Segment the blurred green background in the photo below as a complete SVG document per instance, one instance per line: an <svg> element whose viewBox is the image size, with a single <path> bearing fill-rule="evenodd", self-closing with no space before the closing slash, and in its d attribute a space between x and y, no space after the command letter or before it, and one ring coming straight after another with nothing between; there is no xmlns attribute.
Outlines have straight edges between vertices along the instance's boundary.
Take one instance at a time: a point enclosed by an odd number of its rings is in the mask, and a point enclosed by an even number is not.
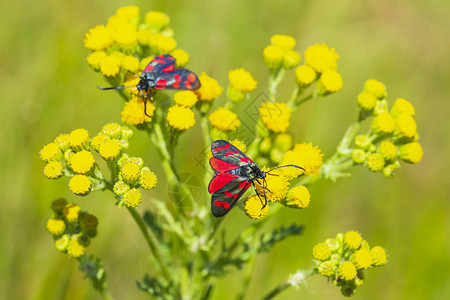
<svg viewBox="0 0 450 300"><path fill-rule="evenodd" d="M135 282L149 269L146 245L128 213L114 206L111 194L96 193L85 198L76 197L68 191L66 178L55 181L45 179L38 151L58 135L82 127L94 135L106 122L119 122L122 101L116 94L98 91L94 86L105 83L86 64L87 51L81 42L89 28L104 23L121 5L138 5L143 13L150 10L161 10L170 16L178 44L191 55L189 68L197 72L206 71L226 87L228 70L243 67L251 72L258 81L258 90L265 88L268 72L263 63L261 54L271 35L278 33L293 35L297 40L296 49L302 53L311 44L323 42L335 47L340 56L338 69L344 79L344 89L338 94L306 103L297 113L290 131L298 142L312 142L320 146L326 157L330 156L340 138L357 113L356 96L369 77L386 83L390 103L400 96L409 100L416 106L416 120L425 155L418 165L403 165L392 181L361 167L352 169L353 178L340 180L336 184L321 182L311 188L312 200L309 208L303 211L285 209L267 228L295 221L306 225L305 235L285 240L270 253L259 256L247 299L259 298L294 271L312 267L311 250L315 243L350 229L358 230L371 245L382 245L389 250L389 263L383 268L368 270L366 283L358 289L355 299L450 299L450 194L448 168L450 164L450 123L448 118L450 93L450 26L448 1L325 0L307 1L278 0L230 1L30 1L1 1L0 36L0 119L0 169L0 231L0 299L99 299L98 295L77 269L77 263L55 249L44 224L51 214L49 206L53 199L63 196L98 216L100 220L99 235L87 250L102 258L108 273L108 284L115 299L147 299L147 295L137 290ZM129 153L143 157L160 178L158 188L144 195L141 211L146 207L145 200L155 195L166 197L166 183L155 151L144 133L137 132L132 139ZM341 299L340 290L317 275L297 291L291 288L278 299ZM203 149L199 126L181 137L181 144L191 145L186 153L178 153L181 171L204 172L192 159ZM214 295L216 299L232 299L235 294L234 286L240 286L242 274L237 272L220 280ZM239 227L250 222L237 208L226 219L224 225L239 234ZM281 86L280 98L287 97L294 84L292 71Z"/></svg>

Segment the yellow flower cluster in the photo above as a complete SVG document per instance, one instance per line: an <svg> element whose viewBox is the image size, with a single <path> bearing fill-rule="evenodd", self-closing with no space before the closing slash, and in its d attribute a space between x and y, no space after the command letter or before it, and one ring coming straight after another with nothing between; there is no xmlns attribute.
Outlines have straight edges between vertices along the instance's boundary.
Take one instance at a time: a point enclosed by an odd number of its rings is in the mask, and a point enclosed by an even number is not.
<svg viewBox="0 0 450 300"><path fill-rule="evenodd" d="M283 174L289 178L295 178L300 175L305 174L311 176L316 176L319 174L319 170L323 163L323 154L321 150L317 146L313 146L312 143L303 143L301 144L296 144L292 150L288 151L284 154L280 163L280 166L285 165L296 165L302 167L305 171L295 168L284 168L280 169Z"/></svg>
<svg viewBox="0 0 450 300"><path fill-rule="evenodd" d="M321 275L328 278L337 286L341 288L341 293L345 296L353 295L356 291L357 287L363 284L365 270L374 267L381 266L387 263L387 257L386 250L380 246L370 247L367 241L363 240L361 234L355 231L349 231L344 234L340 233L334 238L329 238L322 242L317 244L313 247L312 254L316 264L316 271Z"/></svg>
<svg viewBox="0 0 450 300"><path fill-rule="evenodd" d="M193 127L196 121L194 113L191 108L184 106L177 105L177 104L169 108L167 115L167 120L169 125L174 129L179 131L183 131Z"/></svg>
<svg viewBox="0 0 450 300"><path fill-rule="evenodd" d="M370 171L377 172L382 172L386 178L392 178L400 165L399 159L409 163L419 163L423 155L423 150L418 141L417 125L414 119L415 110L413 105L405 99L401 98L397 99L389 112L386 97L387 93L384 84L374 79L369 79L364 86L364 90L357 96L357 102L361 110L360 115L362 119L372 116L371 127L371 136L360 135L355 138L355 148L352 154L353 161L357 164L365 164Z"/></svg>
<svg viewBox="0 0 450 300"><path fill-rule="evenodd" d="M53 215L47 222L46 228L53 237L55 241L55 247L60 251L66 253L72 257L78 258L85 254L85 249L90 243L90 239L93 238L97 235L97 229L98 221L96 217L84 211L77 205L72 203L68 203L64 198L61 198L53 201L51 206L53 211Z"/></svg>
<svg viewBox="0 0 450 300"><path fill-rule="evenodd" d="M271 45L264 48L263 53L263 57L266 64L268 68L272 70L285 69L291 69L295 67L300 63L301 59L300 54L293 49L297 43L293 37L285 35L278 34L271 37Z"/></svg>
<svg viewBox="0 0 450 300"><path fill-rule="evenodd" d="M217 129L221 131L230 131L235 130L241 126L241 123L237 115L231 111L225 108L221 107L220 107L210 114L208 118L212 126Z"/></svg>
<svg viewBox="0 0 450 300"><path fill-rule="evenodd" d="M267 102L262 104L260 108L259 107L259 112L260 118L262 122L265 127L273 132L278 133L282 133L286 132L290 124L291 109L284 103L273 103Z"/></svg>
<svg viewBox="0 0 450 300"><path fill-rule="evenodd" d="M132 125L137 125L142 124L146 122L151 122L152 118L151 118L154 114L155 107L153 103L147 100L146 100L146 105L144 105L144 99L137 95L133 95L131 99L125 103L124 107L121 113L121 118L122 122ZM144 108L147 110L145 115Z"/></svg>
<svg viewBox="0 0 450 300"><path fill-rule="evenodd" d="M247 98L248 93L252 91L257 87L257 83L249 72L242 69L231 70L228 75L230 83L227 90L227 94L230 99L235 102L240 102Z"/></svg>
<svg viewBox="0 0 450 300"><path fill-rule="evenodd" d="M209 76L204 72L203 71L199 77L199 80L201 84L201 87L194 92L198 95L198 100L203 101L211 101L215 99L222 94L223 90L223 88L218 84L217 80Z"/></svg>

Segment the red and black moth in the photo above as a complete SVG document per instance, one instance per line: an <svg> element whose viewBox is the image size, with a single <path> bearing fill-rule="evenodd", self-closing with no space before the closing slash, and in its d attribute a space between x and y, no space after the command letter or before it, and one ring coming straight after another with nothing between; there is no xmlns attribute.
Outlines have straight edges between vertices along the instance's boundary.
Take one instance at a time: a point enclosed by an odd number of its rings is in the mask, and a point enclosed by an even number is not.
<svg viewBox="0 0 450 300"><path fill-rule="evenodd" d="M261 170L259 166L232 144L224 140L218 140L212 143L211 148L212 156L209 161L212 169L216 171L214 178L210 181L208 189L209 193L212 194L211 205L212 214L216 217L221 217L228 213L252 184L256 190L254 180L263 188L264 198L263 209L267 204L266 190L270 191L267 187L266 176L269 175L277 176L274 174L269 174L272 170L285 167L294 167L305 170L297 165L287 165L276 167L266 172ZM263 201L257 192L256 193L260 198L261 202Z"/></svg>
<svg viewBox="0 0 450 300"><path fill-rule="evenodd" d="M161 55L156 57L142 70L139 83L135 86L141 95L145 99L153 100L152 93L153 89L159 90L163 89L186 90L195 90L201 87L200 82L196 74L186 69L176 69L175 66L176 59L170 55ZM110 87L104 88L97 86L100 90L108 90L132 88L133 86L128 86ZM145 106L144 111L147 116L146 107ZM143 102L146 106L146 101Z"/></svg>

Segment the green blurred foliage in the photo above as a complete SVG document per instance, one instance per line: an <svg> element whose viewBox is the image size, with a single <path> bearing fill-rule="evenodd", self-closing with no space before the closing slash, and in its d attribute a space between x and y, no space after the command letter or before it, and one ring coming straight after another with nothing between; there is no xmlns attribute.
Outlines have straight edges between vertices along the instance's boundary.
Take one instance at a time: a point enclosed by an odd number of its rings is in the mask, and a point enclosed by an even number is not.
<svg viewBox="0 0 450 300"><path fill-rule="evenodd" d="M424 150L424 159L416 166L405 165L392 181L361 167L352 169L353 177L336 183L322 182L311 189L312 199L310 207L304 211L283 210L273 223L289 225L293 220L305 224L305 235L287 240L257 260L255 272L248 291L248 299L260 297L296 270L312 267L311 250L314 244L340 232L352 229L359 230L372 245L382 245L389 250L389 262L385 267L369 272L365 283L358 291L354 299L450 299L450 189L446 166L450 165L450 126L446 114L450 109L450 55L450 26L447 1L374 1L328 0L305 1L196 1L34 1L1 1L0 36L1 41L0 72L0 120L0 140L4 143L0 150L0 188L2 195L0 214L0 299L99 299L98 295L77 269L77 264L55 249L45 227L52 199L63 196L98 216L100 221L99 234L88 250L102 258L108 273L108 283L116 299L145 299L146 295L137 290L135 283L150 267L146 246L135 225L124 209L115 208L112 194L95 193L86 198L76 197L67 189L67 180L51 181L44 178L38 151L60 133L83 127L93 135L107 122L120 121L121 100L116 94L97 90L94 86L105 83L85 63L87 51L81 42L88 29L107 20L119 6L134 4L141 8L141 12L160 9L170 16L178 44L191 55L189 68L197 72L206 71L226 87L228 69L243 67L252 73L262 89L268 74L261 57L262 50L274 33L290 34L297 39L297 49L302 53L308 45L323 42L336 48L340 56L339 71L344 77L344 90L329 97L309 102L300 109L291 130L297 142L313 142L322 148L326 156L331 154L344 131L357 115L356 97L366 79L375 78L386 83L390 103L402 96L415 104L420 137ZM157 188L144 196L148 201L153 196L167 197L166 186L155 150L151 148L147 136L139 132L132 138L129 152L142 157L161 179ZM341 297L339 290L318 275L298 291L289 288L279 299L335 299ZM190 150L177 154L181 171L204 172L193 159L204 147L197 127L181 137L181 148ZM242 274L238 272L222 279L214 293L214 299L229 299L235 296L234 285L239 286ZM252 222L237 209L226 218L225 225L238 236L241 223ZM280 86L281 96L288 97L294 82L293 71ZM150 205L144 201L141 211Z"/></svg>

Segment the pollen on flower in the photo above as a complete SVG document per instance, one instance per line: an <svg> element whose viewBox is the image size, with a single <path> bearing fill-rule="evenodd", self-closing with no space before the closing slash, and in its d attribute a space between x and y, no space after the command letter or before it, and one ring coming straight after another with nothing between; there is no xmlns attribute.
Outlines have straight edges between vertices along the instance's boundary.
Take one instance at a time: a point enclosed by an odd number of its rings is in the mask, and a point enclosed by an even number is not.
<svg viewBox="0 0 450 300"><path fill-rule="evenodd" d="M81 151L76 153L70 157L70 165L74 172L77 173L84 174L90 171L92 168L95 162L94 158L91 152L84 150Z"/></svg>
<svg viewBox="0 0 450 300"><path fill-rule="evenodd" d="M380 134L387 134L391 133L394 129L395 125L395 122L393 118L389 113L385 112L379 114L373 119L371 124L371 128L375 133Z"/></svg>
<svg viewBox="0 0 450 300"><path fill-rule="evenodd" d="M183 106L191 108L192 107L196 104L198 100L197 96L194 92L187 90L185 91L180 91L175 93L174 96L174 100L177 105Z"/></svg>
<svg viewBox="0 0 450 300"><path fill-rule="evenodd" d="M406 113L402 113L397 116L395 129L394 135L398 138L406 137L406 138L410 139L414 138L417 133L417 127L416 123L414 119L410 114Z"/></svg>
<svg viewBox="0 0 450 300"><path fill-rule="evenodd" d="M106 160L111 160L116 158L120 155L121 151L121 147L118 141L116 140L109 140L109 139L99 145L99 154Z"/></svg>
<svg viewBox="0 0 450 300"><path fill-rule="evenodd" d="M107 54L103 51L95 51L90 54L87 59L88 64L95 70L99 70L100 68L100 64L107 56Z"/></svg>
<svg viewBox="0 0 450 300"><path fill-rule="evenodd" d="M91 139L91 143L90 143L92 148L93 148L98 152L100 148L101 145L105 142L109 140L109 138L106 134L100 133Z"/></svg>
<svg viewBox="0 0 450 300"><path fill-rule="evenodd" d="M415 109L413 105L407 100L403 98L398 98L393 105L391 110L391 114L395 117L396 117L402 113L405 113L411 116L414 116L415 114Z"/></svg>
<svg viewBox="0 0 450 300"><path fill-rule="evenodd" d="M423 156L423 151L422 147L419 143L415 142L405 144L399 147L399 157L403 160L410 163L415 163L413 164L420 162Z"/></svg>
<svg viewBox="0 0 450 300"><path fill-rule="evenodd" d="M69 143L71 147L75 150L82 150L84 146L88 146L89 142L89 133L84 129L77 129L72 131L69 135Z"/></svg>
<svg viewBox="0 0 450 300"><path fill-rule="evenodd" d="M96 51L97 50L103 50L109 47L114 42L113 37L111 30L110 30L103 25L97 25L97 26L89 30L84 40L84 46L89 49Z"/></svg>
<svg viewBox="0 0 450 300"><path fill-rule="evenodd" d="M398 150L396 146L391 142L387 140L385 140L380 143L380 144L377 151L386 161L391 161L397 157Z"/></svg>
<svg viewBox="0 0 450 300"><path fill-rule="evenodd" d="M364 90L369 93L376 97L378 99L382 99L386 98L386 89L385 85L381 82L377 80L373 79L370 79L366 81L364 85Z"/></svg>
<svg viewBox="0 0 450 300"><path fill-rule="evenodd" d="M276 45L287 50L289 49L293 49L294 48L296 44L296 40L292 37L287 35L277 34L275 35L274 35L270 38L271 44Z"/></svg>
<svg viewBox="0 0 450 300"><path fill-rule="evenodd" d="M320 263L317 269L320 275L328 277L333 275L335 272L337 267L335 263L331 261L325 261L321 263Z"/></svg>
<svg viewBox="0 0 450 300"><path fill-rule="evenodd" d="M377 101L376 97L372 94L364 91L360 93L357 98L357 103L360 108L365 110L369 111L375 108Z"/></svg>
<svg viewBox="0 0 450 300"><path fill-rule="evenodd" d="M137 206L141 203L142 199L142 195L140 191L138 189L134 188L128 191L123 195L122 200L127 207L135 207Z"/></svg>
<svg viewBox="0 0 450 300"><path fill-rule="evenodd" d="M70 238L69 235L65 234L55 241L55 245L56 249L62 252L66 251L69 243L70 242Z"/></svg>
<svg viewBox="0 0 450 300"><path fill-rule="evenodd" d="M297 67L295 71L296 79L297 84L301 86L309 86L316 78L316 72L310 66L306 65L302 65L302 66Z"/></svg>
<svg viewBox="0 0 450 300"><path fill-rule="evenodd" d="M130 190L130 186L128 185L123 181L118 181L114 184L113 191L115 194L120 196L125 194L126 192Z"/></svg>
<svg viewBox="0 0 450 300"><path fill-rule="evenodd" d="M255 80L254 79L250 73L242 68L238 69L229 71L228 75L230 82L231 87L236 90L245 93L247 93L254 90L255 89L257 85L257 81Z"/></svg>
<svg viewBox="0 0 450 300"><path fill-rule="evenodd" d="M259 114L262 121L265 127L274 132L280 133L285 132L288 128L290 124L291 109L284 103L274 103L264 102L259 109Z"/></svg>
<svg viewBox="0 0 450 300"><path fill-rule="evenodd" d="M53 235L60 235L64 233L66 226L65 227L65 222L61 219L53 217L48 220L46 226L47 230Z"/></svg>
<svg viewBox="0 0 450 300"><path fill-rule="evenodd" d="M319 81L320 85L319 83L316 88L321 95L329 93L333 93L337 92L341 90L343 86L343 82L342 78L340 74L334 70L324 70L320 77Z"/></svg>
<svg viewBox="0 0 450 300"><path fill-rule="evenodd" d="M156 185L158 181L156 175L147 167L143 167L141 170L141 175L139 180L140 182L141 187L144 189L149 190L153 189Z"/></svg>
<svg viewBox="0 0 450 300"><path fill-rule="evenodd" d="M344 262L343 262L338 266L338 270L337 270L339 278L340 278L345 281L349 281L352 280L356 277L357 273L356 267L351 263L352 262L346 261Z"/></svg>
<svg viewBox="0 0 450 300"><path fill-rule="evenodd" d="M305 63L314 69L316 72L321 73L327 70L336 70L337 66L337 60L339 59L339 55L335 52L334 48L330 48L325 44L316 44L307 48L305 52Z"/></svg>
<svg viewBox="0 0 450 300"><path fill-rule="evenodd" d="M303 174L315 176L319 174L319 170L322 165L323 161L323 154L321 150L317 146L313 146L312 143L304 143L300 144L296 144L293 149L294 150L287 151L284 155L280 165L295 165L301 167L307 171L292 167L288 167L280 169L283 174L289 178L295 178Z"/></svg>
<svg viewBox="0 0 450 300"><path fill-rule="evenodd" d="M364 150L360 149L354 149L352 153L352 159L356 164L360 164L364 163L367 157L367 154Z"/></svg>
<svg viewBox="0 0 450 300"><path fill-rule="evenodd" d="M70 147L69 140L69 134L60 134L59 136L55 138L54 143L62 150L60 151L64 151Z"/></svg>
<svg viewBox="0 0 450 300"><path fill-rule="evenodd" d="M316 244L313 249L312 252L314 259L321 261L325 261L329 259L331 255L331 252L327 244L323 242Z"/></svg>
<svg viewBox="0 0 450 300"><path fill-rule="evenodd" d="M183 68L188 64L189 60L189 56L187 52L181 49L175 49L170 53L176 60L176 67L179 68Z"/></svg>
<svg viewBox="0 0 450 300"><path fill-rule="evenodd" d="M267 215L269 211L269 205L266 205L263 209L263 204L260 199L257 195L253 195L249 197L248 197L245 203L244 209L247 215L248 216L253 219L259 219Z"/></svg>
<svg viewBox="0 0 450 300"><path fill-rule="evenodd" d="M159 31L170 24L170 18L165 14L161 12L155 11L149 11L145 16L145 21L149 26L152 29Z"/></svg>
<svg viewBox="0 0 450 300"><path fill-rule="evenodd" d="M240 150L241 152L246 153L244 152L248 149L246 149L246 146L244 142L238 139L233 139L235 140L230 140L230 143Z"/></svg>
<svg viewBox="0 0 450 300"><path fill-rule="evenodd" d="M69 183L69 187L72 192L77 195L85 195L89 192L91 187L91 183L88 177L84 175L80 174L77 174L70 179Z"/></svg>
<svg viewBox="0 0 450 300"><path fill-rule="evenodd" d="M359 248L360 247L363 240L361 235L359 232L355 231L349 231L345 233L343 237L344 246L349 249L351 250L355 250Z"/></svg>
<svg viewBox="0 0 450 300"><path fill-rule="evenodd" d="M120 70L121 63L120 59L114 56L110 55L103 59L100 63L100 70L103 75L107 76L112 77L118 74Z"/></svg>
<svg viewBox="0 0 450 300"><path fill-rule="evenodd" d="M69 243L67 247L67 253L71 256L75 258L77 258L83 255L85 251L85 248L76 240L72 239Z"/></svg>
<svg viewBox="0 0 450 300"><path fill-rule="evenodd" d="M44 168L44 174L47 178L52 179L57 179L64 175L63 174L64 167L62 163L58 161L52 161L48 163L47 163L45 167Z"/></svg>
<svg viewBox="0 0 450 300"><path fill-rule="evenodd" d="M369 268L372 264L372 259L371 254L368 250L364 249L360 249L353 254L351 258L352 263L356 266L357 269L365 269Z"/></svg>
<svg viewBox="0 0 450 300"><path fill-rule="evenodd" d="M126 56L125 56L122 62L122 67L126 70L130 71L131 72L136 72L138 71L140 67L140 63L138 59L137 58L133 56L128 55Z"/></svg>
<svg viewBox="0 0 450 300"><path fill-rule="evenodd" d="M266 181L268 189L265 189L265 193L268 200L272 202L279 202L287 196L289 183L285 177L281 174L277 174L272 176L270 174L266 177ZM264 189L258 183L255 185L258 194L262 197L264 197ZM267 171L267 168L264 168L264 171Z"/></svg>
<svg viewBox="0 0 450 300"><path fill-rule="evenodd" d="M42 148L40 152L40 157L44 162L48 162L54 160L55 160L61 157L61 153L60 149L57 144L53 143L49 143Z"/></svg>
<svg viewBox="0 0 450 300"><path fill-rule="evenodd" d="M132 97L129 101L125 103L124 107L121 113L121 118L122 122L132 125L137 125L142 124L145 122L150 122L154 113L155 107L153 103L149 101L147 101L146 109L147 113L150 117L146 116L144 112L144 104L143 100L139 97Z"/></svg>
<svg viewBox="0 0 450 300"><path fill-rule="evenodd" d="M126 159L125 163L131 163L135 164L140 168L142 168L144 164L144 162L142 158L138 157L130 157ZM122 165L124 165L123 163Z"/></svg>
<svg viewBox="0 0 450 300"><path fill-rule="evenodd" d="M120 137L122 132L122 128L119 124L115 123L108 123L103 126L101 130L102 133L105 134L111 138L118 138Z"/></svg>
<svg viewBox="0 0 450 300"><path fill-rule="evenodd" d="M177 105L173 105L175 106L170 107L167 114L167 120L170 126L175 129L180 130L186 130L193 127L195 125L196 119L195 121L195 116L193 112L190 108L184 107Z"/></svg>
<svg viewBox="0 0 450 300"><path fill-rule="evenodd" d="M140 167L137 165L131 162L126 162L122 167L120 173L123 179L126 183L133 183L137 181L139 179L140 175Z"/></svg>
<svg viewBox="0 0 450 300"><path fill-rule="evenodd" d="M365 162L368 169L374 172L377 172L382 171L383 168L385 164L385 161L382 155L378 153L373 153L368 155Z"/></svg>
<svg viewBox="0 0 450 300"><path fill-rule="evenodd" d="M265 47L263 51L263 57L266 64L268 68L274 70L278 69L282 66L285 52L285 50L281 47L277 45L270 45L266 47Z"/></svg>
<svg viewBox="0 0 450 300"><path fill-rule="evenodd" d="M218 84L217 80L212 78L209 76L204 72L203 71L199 77L199 80L201 84L201 87L194 92L197 94L199 100L204 101L211 101L218 97L223 92L223 88Z"/></svg>
<svg viewBox="0 0 450 300"><path fill-rule="evenodd" d="M241 126L241 122L238 118L237 114L225 108L221 107L219 107L213 112L208 116L208 118L212 126L222 131L229 131L234 130Z"/></svg>
<svg viewBox="0 0 450 300"><path fill-rule="evenodd" d="M310 194L308 190L305 186L299 186L292 188L289 192L288 197L285 203L284 204L290 207L293 207L303 209L308 207L310 202Z"/></svg>
<svg viewBox="0 0 450 300"><path fill-rule="evenodd" d="M81 209L78 205L71 203L65 206L63 210L63 214L67 221L70 222L75 222L77 221L81 211Z"/></svg>
<svg viewBox="0 0 450 300"><path fill-rule="evenodd" d="M370 251L371 256L372 258L373 266L381 266L387 263L387 257L386 250L383 248L379 246L374 246Z"/></svg>

